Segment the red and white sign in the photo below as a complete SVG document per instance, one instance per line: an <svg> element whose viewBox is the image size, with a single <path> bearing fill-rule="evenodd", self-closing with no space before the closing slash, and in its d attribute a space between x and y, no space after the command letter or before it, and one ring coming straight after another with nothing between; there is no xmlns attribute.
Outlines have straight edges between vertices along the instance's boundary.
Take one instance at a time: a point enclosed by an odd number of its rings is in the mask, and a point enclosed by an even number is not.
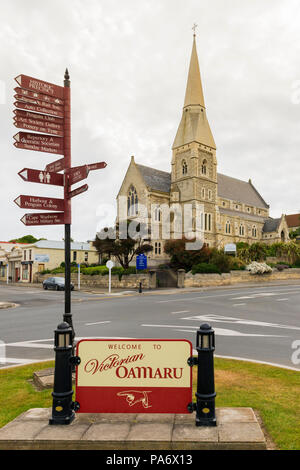
<svg viewBox="0 0 300 470"><path fill-rule="evenodd" d="M56 98L63 99L64 97L64 89L63 87L28 76L22 74L14 78L20 87L36 92L44 94L49 95Z"/></svg>
<svg viewBox="0 0 300 470"><path fill-rule="evenodd" d="M57 173L47 171L25 168L18 173L21 178L25 181L38 183L52 185L60 186L64 186L64 175Z"/></svg>
<svg viewBox="0 0 300 470"><path fill-rule="evenodd" d="M64 224L64 212L60 212L56 213L38 213L26 214L20 219L23 224L27 226L42 225L53 225Z"/></svg>
<svg viewBox="0 0 300 470"><path fill-rule="evenodd" d="M63 147L63 139L60 137L51 136L39 134L22 132L18 132L14 137L16 141L14 144L17 148L35 151L45 152L50 153L59 154L63 155L64 152Z"/></svg>
<svg viewBox="0 0 300 470"><path fill-rule="evenodd" d="M64 211L64 200L62 199L42 197L36 196L21 195L14 200L14 201L20 208L29 209L43 210L60 211Z"/></svg>
<svg viewBox="0 0 300 470"><path fill-rule="evenodd" d="M58 160L47 165L46 164L45 171L56 172L54 173L64 170L65 166L65 160L66 159L62 158Z"/></svg>
<svg viewBox="0 0 300 470"><path fill-rule="evenodd" d="M63 118L64 116L63 112L52 109L48 109L47 107L25 102L26 101L17 101L14 103L17 108L39 113L49 114L54 116Z"/></svg>
<svg viewBox="0 0 300 470"><path fill-rule="evenodd" d="M17 101L20 101L26 103L34 104L38 106L46 108L52 110L58 111L62 113L63 113L64 107L56 104L50 103L47 101L43 101L38 99L26 97L22 95L16 94L14 96Z"/></svg>
<svg viewBox="0 0 300 470"><path fill-rule="evenodd" d="M87 166L87 165L71 168L70 169L68 173L69 175L69 184L72 185L77 183L81 181L86 178L87 178L89 172Z"/></svg>
<svg viewBox="0 0 300 470"><path fill-rule="evenodd" d="M38 132L60 136L63 136L63 120L55 117L19 110L15 109L14 112L15 113L14 120L14 124L16 127L31 130Z"/></svg>
<svg viewBox="0 0 300 470"><path fill-rule="evenodd" d="M79 413L178 413L183 414L188 413L188 406L192 401L192 369L187 363L188 358L192 356L192 344L188 340L134 339L123 340L115 339L80 340L77 345L77 356L81 357L81 362L76 371L76 400L80 405Z"/></svg>
<svg viewBox="0 0 300 470"><path fill-rule="evenodd" d="M88 190L88 186L89 185L85 184L68 193L68 199L70 199Z"/></svg>
<svg viewBox="0 0 300 470"><path fill-rule="evenodd" d="M106 162L97 162L99 163L88 164L87 167L89 171L91 171L105 168L107 166Z"/></svg>
<svg viewBox="0 0 300 470"><path fill-rule="evenodd" d="M58 105L64 105L64 101L62 99L54 98L48 95L43 94L36 92L31 91L18 87L17 86L14 90L16 93L22 97L27 97L29 98L41 100L47 102Z"/></svg>

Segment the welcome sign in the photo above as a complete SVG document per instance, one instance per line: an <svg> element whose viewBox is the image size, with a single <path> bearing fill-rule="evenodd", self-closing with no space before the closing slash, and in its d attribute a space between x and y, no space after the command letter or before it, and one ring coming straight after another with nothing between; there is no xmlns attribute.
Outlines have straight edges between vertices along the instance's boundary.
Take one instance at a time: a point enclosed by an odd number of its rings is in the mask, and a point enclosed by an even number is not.
<svg viewBox="0 0 300 470"><path fill-rule="evenodd" d="M80 340L77 345L77 356L81 357L81 362L76 371L76 400L80 405L79 413L188 413L188 404L192 402L192 369L187 363L188 358L192 356L192 344L189 340L145 339L120 340L118 339Z"/></svg>

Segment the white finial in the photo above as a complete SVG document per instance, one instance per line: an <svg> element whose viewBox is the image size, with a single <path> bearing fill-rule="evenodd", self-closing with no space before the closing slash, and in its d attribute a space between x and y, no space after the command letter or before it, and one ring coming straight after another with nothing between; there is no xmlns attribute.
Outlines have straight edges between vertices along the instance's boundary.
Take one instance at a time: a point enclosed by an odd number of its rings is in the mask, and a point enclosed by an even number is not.
<svg viewBox="0 0 300 470"><path fill-rule="evenodd" d="M195 22L192 28L194 32L194 36L196 36L196 29L198 26Z"/></svg>

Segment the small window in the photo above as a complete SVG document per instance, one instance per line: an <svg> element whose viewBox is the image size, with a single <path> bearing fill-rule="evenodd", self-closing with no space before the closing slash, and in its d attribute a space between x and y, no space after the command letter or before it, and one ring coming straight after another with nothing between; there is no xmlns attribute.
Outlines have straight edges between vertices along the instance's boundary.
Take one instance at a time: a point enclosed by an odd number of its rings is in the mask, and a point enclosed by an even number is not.
<svg viewBox="0 0 300 470"><path fill-rule="evenodd" d="M186 161L184 160L182 163L182 173L183 175L187 174L187 171L188 169Z"/></svg>
<svg viewBox="0 0 300 470"><path fill-rule="evenodd" d="M225 232L229 234L231 233L231 226L230 221L227 220L225 228Z"/></svg>
<svg viewBox="0 0 300 470"><path fill-rule="evenodd" d="M24 250L24 261L26 261L26 250Z"/></svg>
<svg viewBox="0 0 300 470"><path fill-rule="evenodd" d="M204 175L208 174L207 173L207 161L208 160L204 159L201 166L201 173Z"/></svg>
<svg viewBox="0 0 300 470"><path fill-rule="evenodd" d="M73 253L73 261L74 263L77 259L77 253L75 250Z"/></svg>
<svg viewBox="0 0 300 470"><path fill-rule="evenodd" d="M85 252L84 261L87 262L88 262L88 252Z"/></svg>

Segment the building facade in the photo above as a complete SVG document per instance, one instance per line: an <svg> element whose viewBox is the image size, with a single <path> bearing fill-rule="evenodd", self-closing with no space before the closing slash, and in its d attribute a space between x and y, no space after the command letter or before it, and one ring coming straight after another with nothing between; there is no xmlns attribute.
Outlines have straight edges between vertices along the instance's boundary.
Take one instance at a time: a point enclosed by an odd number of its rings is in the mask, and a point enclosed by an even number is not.
<svg viewBox="0 0 300 470"><path fill-rule="evenodd" d="M121 199L127 201L127 218L143 218L139 207L146 207L146 218L148 223L157 224L156 237L150 239L154 249L149 257L160 262L166 257L163 248L166 238L161 236L163 222L159 205L171 206L181 205L183 214L185 205L191 208L193 229L200 227L203 241L210 246L220 248L229 243L244 242L251 244L259 241L270 243L277 241L288 241L289 232L284 214L278 219L270 218L269 207L250 179L244 181L219 173L217 167L216 144L208 121L196 48L196 40L194 36L182 115L172 148L171 169L170 173L136 163L133 156L117 197L119 209ZM177 235L174 226L171 230L171 237ZM117 222L124 217L118 210ZM202 209L200 213L196 209L199 205Z"/></svg>

